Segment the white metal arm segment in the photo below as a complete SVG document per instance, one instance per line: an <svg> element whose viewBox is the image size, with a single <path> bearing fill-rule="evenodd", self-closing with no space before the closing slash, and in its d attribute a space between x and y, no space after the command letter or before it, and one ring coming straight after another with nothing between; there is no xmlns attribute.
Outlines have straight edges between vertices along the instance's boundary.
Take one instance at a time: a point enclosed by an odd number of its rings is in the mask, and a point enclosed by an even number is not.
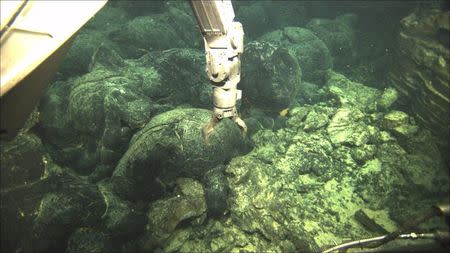
<svg viewBox="0 0 450 253"><path fill-rule="evenodd" d="M190 0L191 6L196 17L204 39L206 58L206 72L213 86L213 119L204 129L204 133L207 137L209 133L213 131L214 125L223 118L232 118L239 126L245 135L246 130L245 123L239 118L236 107L236 101L241 98L241 91L236 89L240 79L240 56L243 52L243 29L241 23L233 21L235 14L230 0Z"/></svg>

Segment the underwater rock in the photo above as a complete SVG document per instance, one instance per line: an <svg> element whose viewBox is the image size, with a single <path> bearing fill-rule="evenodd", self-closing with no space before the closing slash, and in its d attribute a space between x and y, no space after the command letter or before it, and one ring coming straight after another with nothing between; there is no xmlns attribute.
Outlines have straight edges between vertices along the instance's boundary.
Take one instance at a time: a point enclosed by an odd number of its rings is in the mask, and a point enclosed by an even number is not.
<svg viewBox="0 0 450 253"><path fill-rule="evenodd" d="M316 84L304 81L295 87L297 87L297 93L296 102L301 105L306 104L316 104L320 102L324 102L328 100L327 95L323 88L318 89L320 87Z"/></svg>
<svg viewBox="0 0 450 253"><path fill-rule="evenodd" d="M143 126L149 119L154 112L154 108L151 100L147 97L139 93L142 83L139 79L138 75L134 77L128 76L124 73L119 73L104 69L97 69L97 70L81 77L75 81L71 92L69 98L68 112L75 129L83 133L88 133L99 136L103 135L104 141L112 142L116 141L120 142L121 138L129 138L130 136L121 136L123 127L128 127L132 129L137 129ZM113 147L113 143L104 146ZM124 123L120 123L121 119Z"/></svg>
<svg viewBox="0 0 450 253"><path fill-rule="evenodd" d="M247 136L251 136L260 130L267 129L273 129L277 128L277 119L274 119L272 110L268 112L265 110L254 107L248 109L244 118L243 118L247 126ZM278 115L278 119L282 118L281 120L285 121L285 117Z"/></svg>
<svg viewBox="0 0 450 253"><path fill-rule="evenodd" d="M265 6L266 12L266 16L261 18L265 18L269 19L271 26L270 30L279 29L288 26L303 26L306 22L306 11L303 2L299 1L286 1L281 4L271 1L267 1ZM247 23L243 23L245 28Z"/></svg>
<svg viewBox="0 0 450 253"><path fill-rule="evenodd" d="M362 208L355 213L355 219L364 226L368 229L374 232L381 234L386 234L394 232L398 230L396 224L389 218L389 214L384 210L380 211L376 211L366 208Z"/></svg>
<svg viewBox="0 0 450 253"><path fill-rule="evenodd" d="M398 50L396 56L396 63L389 74L389 79L400 93L400 103L411 110L411 115L417 119L417 123L431 130L433 134L437 137L442 148L442 153L448 161L449 137L449 112L450 94L448 81L450 77L449 67L450 61L449 36L449 13L446 9L440 10L438 9L428 8L415 11L401 20L401 27L398 39Z"/></svg>
<svg viewBox="0 0 450 253"><path fill-rule="evenodd" d="M110 40L109 34L119 29L121 25L128 22L130 18L128 14L123 9L111 6L109 3L104 8L95 15L79 32L75 38L62 63L58 70L59 79L65 80L70 77L78 76L87 73L91 71L90 65L97 52L100 47L107 47L120 52L120 45Z"/></svg>
<svg viewBox="0 0 450 253"><path fill-rule="evenodd" d="M154 53L138 60L125 61L112 50L106 47L100 47L92 64L92 71L86 75L63 82L55 82L46 93L40 107L41 115L39 132L49 144L53 145L52 156L59 164L72 167L82 174L89 174L98 163L110 165L118 161L125 150L133 133L143 127L153 115L169 110L173 104L190 104L207 108L211 107L211 87L204 75L204 55L197 50L189 49L177 49ZM172 75L175 71L180 75Z"/></svg>
<svg viewBox="0 0 450 253"><path fill-rule="evenodd" d="M338 186L336 181L324 188L326 182L333 178L342 178L346 167L342 162L333 158L333 146L327 139L323 130L317 130L312 133L306 133L302 131L292 131L294 127L287 129L281 129L274 133L269 130L260 131L253 136L256 147L251 153L233 159L226 169L226 173L230 185L231 193L229 198L231 218L239 227L248 233L260 234L264 238L276 245L285 238L289 238L289 243L294 244L297 251L306 252L317 251L319 246L334 239L331 235L322 235L321 227L327 226L328 232L332 225L324 220L341 219L334 216L337 212L344 217L349 212L349 208L356 209L358 205L351 205L352 201L359 201L350 196L354 193L345 187L346 182ZM323 202L311 204L318 200L317 195L325 194L334 204L327 204ZM319 210L325 205L329 208L339 202L343 205L337 205L331 212ZM327 216L320 225L317 221L317 212L321 213L320 217ZM316 112L327 113L326 109L313 108ZM333 201L329 193L333 192ZM307 217L311 217L311 221L306 221Z"/></svg>
<svg viewBox="0 0 450 253"><path fill-rule="evenodd" d="M159 76L155 69L134 68L131 62L129 68L122 66L120 72L114 62L105 62L103 56L97 61L92 72L77 78L71 79L65 82L57 82L52 85L42 100L40 108L41 113L39 131L51 148L51 154L57 163L73 168L84 175L89 174L99 162L106 165L114 164L126 149L129 140L134 132L143 127L153 114L166 110L167 106L155 104L152 99L146 96L151 88L151 82L155 85L160 81ZM123 60L118 59L117 64L126 64ZM106 48L101 54L105 53L108 56Z"/></svg>
<svg viewBox="0 0 450 253"><path fill-rule="evenodd" d="M87 176L87 180L92 183L96 183L102 180L103 179L110 177L112 173L114 170L114 166L110 165L107 165L101 164L97 166L96 166L94 170Z"/></svg>
<svg viewBox="0 0 450 253"><path fill-rule="evenodd" d="M49 152L54 161L59 164L63 166L69 166L82 175L88 175L95 170L96 166L100 159L96 149L95 148L95 139L89 139L84 136L82 136L79 140L73 143L66 147L58 148L50 145Z"/></svg>
<svg viewBox="0 0 450 253"><path fill-rule="evenodd" d="M199 36L199 30L197 22L194 15L193 15L191 7L189 3L184 1L173 1L169 6L167 10L168 19L171 26L181 38L185 43L187 48L194 48L204 50L203 48L204 42L202 36Z"/></svg>
<svg viewBox="0 0 450 253"><path fill-rule="evenodd" d="M80 32L75 39L72 45L66 55L58 71L62 76L63 81L70 77L78 76L86 73L89 71L89 67L92 57L99 46L105 43L111 45L112 47L112 43L108 41L108 40L104 33L100 31L92 30L85 29Z"/></svg>
<svg viewBox="0 0 450 253"><path fill-rule="evenodd" d="M313 109L314 110L310 110L305 119L303 123L303 130L307 132L313 131L322 128L328 124L329 120L328 115L317 111Z"/></svg>
<svg viewBox="0 0 450 253"><path fill-rule="evenodd" d="M151 251L158 247L164 247L167 240L177 227L181 223L200 216L205 213L207 209L203 187L198 181L188 178L179 178L176 180L177 188L173 197L158 200L150 204L149 210L147 216L149 221L146 227L146 233L142 239L143 245L143 249L146 251Z"/></svg>
<svg viewBox="0 0 450 253"><path fill-rule="evenodd" d="M111 40L121 45L122 45L121 50L125 58L138 58L148 52L154 50L162 50L177 47L185 47L186 45L181 39L174 29L171 27L166 14L155 14L150 16L139 16L126 23L121 29L110 34Z"/></svg>
<svg viewBox="0 0 450 253"><path fill-rule="evenodd" d="M57 149L62 149L78 142L77 138L78 136L71 126L69 117L67 115L68 94L70 91L70 87L72 83L58 81L51 85L41 99L39 107L40 114L39 129L39 134L45 141L47 145L55 147L55 153L62 153ZM57 159L61 156L53 154L52 157L57 163L64 165L64 163L60 161L66 159ZM73 159L70 163L74 163ZM51 148L49 153L52 153Z"/></svg>
<svg viewBox="0 0 450 253"><path fill-rule="evenodd" d="M312 108L305 106L301 106L303 107L293 107L293 108L289 110L289 115L287 122L287 126L291 128L297 128L301 127L306 117L311 109Z"/></svg>
<svg viewBox="0 0 450 253"><path fill-rule="evenodd" d="M125 58L137 58L151 51L162 50L176 48L194 47L199 48L201 40L197 28L195 19L185 7L173 5L175 6L169 6L166 12L136 17L127 23L120 29L111 33L109 37L121 47L121 51Z"/></svg>
<svg viewBox="0 0 450 253"><path fill-rule="evenodd" d="M254 38L263 34L268 31L271 25L270 20L266 14L265 6L266 2L259 1L261 2L255 2L250 5L246 6L241 6L237 9L236 14L236 18L243 24L245 24L245 35L249 36Z"/></svg>
<svg viewBox="0 0 450 253"><path fill-rule="evenodd" d="M68 245L66 251L68 253L79 253L83 252L88 253L93 253L110 252L114 251L112 245L112 241L110 237L106 234L93 228L83 227L85 228L80 228L75 231L70 237L68 241Z"/></svg>
<svg viewBox="0 0 450 253"><path fill-rule="evenodd" d="M442 166L441 160L434 160L430 157L422 154L418 155L409 155L408 157L407 166L400 167L404 177L411 185L411 187L422 190L422 193L432 196L444 195L448 191L449 185L448 180L449 176L448 171L442 169L443 165ZM427 168L426 170L423 168Z"/></svg>
<svg viewBox="0 0 450 253"><path fill-rule="evenodd" d="M355 31L355 25L358 17L354 14L345 14L340 16L339 16L332 20L328 19L322 19L314 18L306 24L306 28L310 30L325 43L334 59L333 66L337 69L345 69L349 65L353 63L356 54L355 47L356 36Z"/></svg>
<svg viewBox="0 0 450 253"><path fill-rule="evenodd" d="M123 68L128 67L125 61L117 51L118 50L111 47L106 44L102 43L96 50L92 56L89 66L89 72L95 71L97 67L98 68L104 68L118 72Z"/></svg>
<svg viewBox="0 0 450 253"><path fill-rule="evenodd" d="M297 86L301 84L302 71L296 57L285 48L275 46L274 44L265 42L252 42L246 45L246 53L242 59L242 80L238 87L242 90L245 97L244 105L250 104L268 110L272 110L276 113L285 108L294 100L297 93Z"/></svg>
<svg viewBox="0 0 450 253"><path fill-rule="evenodd" d="M67 113L68 97L73 83L68 81L56 81L55 83L51 84L41 98L39 106L39 134L46 142L59 147L63 147L67 145L77 138L77 134L71 130L71 123Z"/></svg>
<svg viewBox="0 0 450 253"><path fill-rule="evenodd" d="M386 130L388 130L392 132L396 137L401 137L406 138L410 137L415 134L418 130L418 126L416 126L413 119L409 117L406 113L399 111L392 111L387 114L384 117L381 123L382 127Z"/></svg>
<svg viewBox="0 0 450 253"><path fill-rule="evenodd" d="M96 185L90 183L76 175L66 169L60 169L55 167L49 176L49 182L40 189L45 194L40 202L39 208L36 213L31 230L31 246L34 251L43 252L56 251L60 251L64 249L67 238L77 227L89 226L93 226L97 225L106 209L106 205L103 198Z"/></svg>
<svg viewBox="0 0 450 253"><path fill-rule="evenodd" d="M336 98L338 103L342 107L349 107L356 108L363 112L373 112L377 110L377 102L380 98L382 96L382 92L378 90L350 80L343 75L332 71L328 71L327 76L327 88L332 96Z"/></svg>
<svg viewBox="0 0 450 253"><path fill-rule="evenodd" d="M377 109L383 111L385 111L389 109L398 99L398 97L399 95L397 90L391 87L389 87L384 90L382 95L381 96L377 101Z"/></svg>
<svg viewBox="0 0 450 253"><path fill-rule="evenodd" d="M438 141L434 135L428 130L419 127L418 133L414 134L413 138L407 138L405 142L402 144L404 149L409 153L413 155L423 155L428 157L437 162L443 161L443 156L440 145L438 145Z"/></svg>
<svg viewBox="0 0 450 253"><path fill-rule="evenodd" d="M207 77L205 75L205 56L203 52L197 49L181 48L175 48L167 50L161 51L148 54L139 60L141 65L150 66L159 72L161 86L157 88L163 95L159 100L178 105L187 103L191 106L208 109L212 107L212 88Z"/></svg>
<svg viewBox="0 0 450 253"><path fill-rule="evenodd" d="M2 236L0 246L1 252L15 252L21 247L20 242L31 226L34 214L39 205L40 198L35 196L32 186L39 182L40 178L44 176L48 160L48 156L45 151L41 141L36 135L29 133L19 133L12 141L1 141L0 165L1 183L1 201L0 205L1 219L0 223Z"/></svg>
<svg viewBox="0 0 450 253"><path fill-rule="evenodd" d="M0 164L1 176L1 190L11 187L14 187L32 182L40 178L44 174L45 166L44 148L40 139L40 138L33 134L29 133L18 134L12 141L1 141L1 148L0 158L1 162Z"/></svg>
<svg viewBox="0 0 450 253"><path fill-rule="evenodd" d="M303 175L304 174L310 174L322 179L325 180L331 175L328 174L338 173L338 171L341 166L338 161L335 163L331 157L332 145L328 140L324 139L322 133L311 134L299 131L295 136L295 141L288 146L282 157L281 157L274 162L274 166L281 170L291 173ZM330 170L332 167L334 171Z"/></svg>
<svg viewBox="0 0 450 253"><path fill-rule="evenodd" d="M436 197L444 192L442 188L449 184L447 179L440 181L440 179L447 177L439 161L433 164L428 157L421 155L420 156L408 154L400 145L394 142L384 143L377 146L377 151L374 159L366 162L357 172L355 176L358 194L365 200L367 205L372 209L381 209L386 207L386 205L390 205L403 197L416 194L420 195L425 194L435 195Z"/></svg>
<svg viewBox="0 0 450 253"><path fill-rule="evenodd" d="M395 180L397 175L387 175L387 172L382 171L382 167L381 163L378 158L373 160L367 161L359 172L358 175L359 183L361 184L361 188L358 192L361 197L368 200L375 196L371 196L372 192L376 192L378 190L384 190L383 193L390 192L391 189L382 189L386 184L386 180ZM376 182L368 181L366 180L371 180L379 182L378 186L374 184ZM379 203L376 207L381 206ZM371 187L378 187L376 189Z"/></svg>
<svg viewBox="0 0 450 253"><path fill-rule="evenodd" d="M225 167L221 165L214 168L208 171L204 176L202 180L204 184L205 198L207 206L207 210L208 216L213 217L222 217L227 209L227 203L226 201L228 197L229 189L224 172Z"/></svg>
<svg viewBox="0 0 450 253"><path fill-rule="evenodd" d="M199 252L208 251L205 246L203 249L199 249L199 247L195 248L196 249L185 250L186 246L185 246L187 241L188 243L191 236L192 237L194 233L192 232L192 228L188 227L184 228L176 229L172 234L167 240L167 243L165 243L164 248L160 251L162 252L166 252L170 253L175 252ZM207 243L203 243L201 244L205 244ZM179 249L183 248L183 250Z"/></svg>
<svg viewBox="0 0 450 253"><path fill-rule="evenodd" d="M245 35L253 39L265 33L275 29L279 29L286 26L302 26L305 22L305 9L301 1L285 1L281 4L270 1L249 1L249 5L244 5L239 2L233 3L237 6L236 13L236 19L244 25Z"/></svg>
<svg viewBox="0 0 450 253"><path fill-rule="evenodd" d="M263 249L273 252L290 252L295 250L295 246L287 240L281 240L277 245L269 243L259 235L254 233L252 234L246 233L233 223L231 219L227 218L226 220L220 221L213 219L208 219L206 224L202 225L201 230L191 227L181 228L177 228L169 239L166 245L162 250L164 252L254 252Z"/></svg>
<svg viewBox="0 0 450 253"><path fill-rule="evenodd" d="M449 193L431 197L430 195L417 193L419 194L406 196L398 199L395 203L391 203L389 214L390 218L398 224L410 224L416 220L420 217L423 217L428 214L432 211L434 206L441 201L445 202L445 199L448 199L448 194ZM425 222L418 226L418 229L428 231L444 230L442 231L448 230L448 226L442 219L438 218L436 219L432 219ZM405 208L406 205L409 208Z"/></svg>
<svg viewBox="0 0 450 253"><path fill-rule="evenodd" d="M420 130L400 144L389 132L380 130L385 114L376 110L386 110L375 105L383 92L361 85L359 90L366 90L373 95L361 106L362 110L352 104L339 108L326 106L322 104L290 108L287 118L286 126L276 131L260 130L251 136L255 146L249 154L233 158L225 170L230 189L228 200L230 217L233 222L248 234L257 234L271 245L279 245L283 239L287 239L299 252L314 252L334 244L349 236L368 237L375 236L379 231L362 225L353 216L362 208L373 210L376 214L370 213L366 215L389 232L396 226L388 215L396 206L397 201L414 196L415 200L431 198L438 199L447 192L444 188L448 186L448 176L440 158L421 148L412 151L420 142L433 151L433 140ZM378 219L378 214L384 214L383 218Z"/></svg>
<svg viewBox="0 0 450 253"><path fill-rule="evenodd" d="M321 86L323 85L325 81L324 77L327 70L333 67L332 58L329 50L322 40L321 40L311 31L307 29L299 27L286 27L282 29L267 33L258 38L258 41L263 42L269 42L287 48L290 54L295 56L302 70L303 75L303 79L309 82L315 83Z"/></svg>
<svg viewBox="0 0 450 253"><path fill-rule="evenodd" d="M211 120L211 112L203 109L190 109L177 109L157 115L140 131L134 135L130 143L129 148L118 164L111 178L111 182L115 193L121 197L130 200L158 198L177 176L187 176L199 179L203 177L204 173L210 169L227 161L236 155L240 154L246 146L239 129L235 123L228 119L223 120L215 127L215 131L210 135L208 146L202 136L202 127Z"/></svg>
<svg viewBox="0 0 450 253"><path fill-rule="evenodd" d="M316 203L322 193L317 192L326 191L326 199L330 199L330 192L336 191L333 195L334 206L338 201L347 202L340 198L343 194L342 189L336 185L323 189L324 183L317 179L315 174L308 175L310 171L298 172L296 168L303 166L291 160L304 149L291 146L289 151L298 153L284 157L283 153L278 153L270 163L260 160L253 152L245 156L233 159L226 170L232 193L229 198L231 219L240 228L250 234L259 234L262 239L270 242L270 246L280 245L286 237L295 250L303 252L316 252L324 239L317 237L322 232L321 227L327 226L328 232L333 225L319 225L317 213L321 214L320 222L336 219L332 213L321 211L324 206L324 202ZM327 156L317 155L318 160L311 164L310 170L322 164L327 168L332 168L336 169L341 166L333 165L331 160L327 160L330 164L321 161ZM306 154L296 161L306 164L311 161ZM303 148L316 146L306 144ZM317 149L320 153L322 149L318 144ZM255 251L264 250L261 248L256 248ZM303 135L295 140L302 140ZM337 208L342 208L340 204ZM310 152L311 155L316 153Z"/></svg>
<svg viewBox="0 0 450 253"><path fill-rule="evenodd" d="M329 119L333 116L336 110L335 108L326 106L325 105L317 106L303 105L305 106L294 106L290 108L287 116L286 125L291 129L300 129L304 131L309 132L316 131L322 129L329 123Z"/></svg>
<svg viewBox="0 0 450 253"><path fill-rule="evenodd" d="M369 141L370 137L372 131L369 130L369 126L366 125L362 119L364 116L362 112L357 109L341 108L336 113L331 120L327 128L327 132L333 144L346 144L354 146L360 146L365 144Z"/></svg>
<svg viewBox="0 0 450 253"><path fill-rule="evenodd" d="M132 238L143 232L147 219L144 213L134 204L121 199L113 193L111 185L106 179L97 184L100 191L103 196L106 205L106 209L102 216L102 222L105 229L112 237L122 240L126 238Z"/></svg>
<svg viewBox="0 0 450 253"><path fill-rule="evenodd" d="M375 144L364 144L364 145L357 147L353 148L351 151L351 156L354 161L361 165L362 165L366 162L373 159L376 153L376 148L377 148ZM393 142L395 140L394 138Z"/></svg>

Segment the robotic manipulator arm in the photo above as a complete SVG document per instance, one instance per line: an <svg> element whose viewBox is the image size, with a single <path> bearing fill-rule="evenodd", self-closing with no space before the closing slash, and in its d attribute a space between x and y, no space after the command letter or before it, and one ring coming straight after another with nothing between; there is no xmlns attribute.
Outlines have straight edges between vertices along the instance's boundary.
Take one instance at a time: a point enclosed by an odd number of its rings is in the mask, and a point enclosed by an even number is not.
<svg viewBox="0 0 450 253"><path fill-rule="evenodd" d="M247 128L244 122L238 115L236 107L236 103L241 97L241 91L236 88L240 80L240 56L243 52L243 39L244 33L241 23L233 21L235 14L230 0L190 0L190 4L198 22L204 41L206 57L206 72L210 80L213 87L213 113L211 121L203 128L203 136L206 140L213 130L215 125L224 118L230 118L240 127L242 135L246 134Z"/></svg>

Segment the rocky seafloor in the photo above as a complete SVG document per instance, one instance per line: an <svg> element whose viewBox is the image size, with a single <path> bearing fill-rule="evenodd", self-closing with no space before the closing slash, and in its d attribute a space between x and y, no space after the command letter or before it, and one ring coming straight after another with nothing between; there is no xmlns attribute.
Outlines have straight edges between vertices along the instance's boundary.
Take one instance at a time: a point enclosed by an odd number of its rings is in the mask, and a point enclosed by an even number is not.
<svg viewBox="0 0 450 253"><path fill-rule="evenodd" d="M200 129L211 117L211 88L204 71L205 59L200 35L187 2L132 1L128 2L111 2L81 30L58 73L25 126L15 139L1 144L1 251L9 252L317 252L345 241L381 235L398 230L407 222L426 213L433 204L449 201L448 157L442 139L419 122L398 90L401 85L385 78L395 64L393 52L401 18L418 11L418 5L396 3L388 13L380 5L326 7L305 2L235 1L236 18L243 23L246 34L245 52L242 58L242 80L239 86L244 92L239 110L250 131L242 138L238 127L229 120L223 120L205 145ZM436 218L421 225L417 230L448 229L442 219ZM436 14L440 1L430 7ZM396 24L389 28L382 26L390 22ZM448 54L441 57L448 63Z"/></svg>

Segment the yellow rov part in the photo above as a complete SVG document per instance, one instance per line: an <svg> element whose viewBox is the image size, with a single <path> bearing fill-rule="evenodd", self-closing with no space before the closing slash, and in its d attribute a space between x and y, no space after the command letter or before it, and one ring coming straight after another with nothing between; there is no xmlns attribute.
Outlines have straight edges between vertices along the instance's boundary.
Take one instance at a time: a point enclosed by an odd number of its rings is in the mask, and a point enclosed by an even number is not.
<svg viewBox="0 0 450 253"><path fill-rule="evenodd" d="M0 4L1 18L0 52L1 70L0 87L1 107L1 135L13 135L23 124L26 118L36 104L43 89L48 84L70 45L71 41L78 30L106 4L107 0L94 0L90 1L68 0L59 1L1 0ZM21 114L25 114L25 118Z"/></svg>

